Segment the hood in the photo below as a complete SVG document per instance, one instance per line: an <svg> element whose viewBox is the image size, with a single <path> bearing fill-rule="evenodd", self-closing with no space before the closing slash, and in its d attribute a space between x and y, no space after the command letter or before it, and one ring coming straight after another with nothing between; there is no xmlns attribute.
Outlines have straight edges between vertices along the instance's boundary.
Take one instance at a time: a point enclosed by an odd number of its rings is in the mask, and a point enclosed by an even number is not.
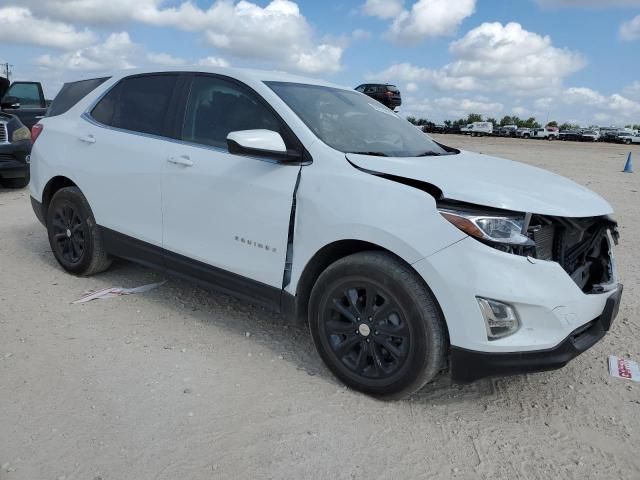
<svg viewBox="0 0 640 480"><path fill-rule="evenodd" d="M521 212L564 217L588 217L612 214L612 208L605 200L590 190L566 178L542 169L517 162L476 153L462 151L456 155L399 158L346 154L347 158L353 165L368 171L427 182L439 188L446 199L455 200L482 206Z"/></svg>
<svg viewBox="0 0 640 480"><path fill-rule="evenodd" d="M8 90L10 86L10 82L6 78L0 77L0 99L3 97Z"/></svg>

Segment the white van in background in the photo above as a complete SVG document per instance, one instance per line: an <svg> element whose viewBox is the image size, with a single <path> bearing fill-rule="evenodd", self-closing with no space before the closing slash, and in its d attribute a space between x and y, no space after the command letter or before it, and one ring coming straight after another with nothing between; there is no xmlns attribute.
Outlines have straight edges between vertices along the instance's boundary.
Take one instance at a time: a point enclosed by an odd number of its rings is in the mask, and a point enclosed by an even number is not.
<svg viewBox="0 0 640 480"><path fill-rule="evenodd" d="M461 129L461 132L465 134L469 134L473 136L485 136L493 134L493 124L490 122L475 122L470 124L469 124Z"/></svg>

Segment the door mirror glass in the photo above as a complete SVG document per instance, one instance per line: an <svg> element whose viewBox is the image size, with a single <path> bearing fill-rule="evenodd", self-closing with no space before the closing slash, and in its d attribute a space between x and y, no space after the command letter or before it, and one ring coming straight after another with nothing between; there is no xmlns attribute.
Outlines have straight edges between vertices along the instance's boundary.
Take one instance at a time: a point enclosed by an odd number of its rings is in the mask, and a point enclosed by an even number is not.
<svg viewBox="0 0 640 480"><path fill-rule="evenodd" d="M2 99L1 106L2 108L7 109L17 109L21 107L20 102L18 98L13 96L6 96Z"/></svg>
<svg viewBox="0 0 640 480"><path fill-rule="evenodd" d="M264 129L255 129L253 130L246 130L230 132L226 139L229 152L233 154L238 154L262 156L281 157L287 155L287 149L284 141L281 135L277 132Z"/></svg>

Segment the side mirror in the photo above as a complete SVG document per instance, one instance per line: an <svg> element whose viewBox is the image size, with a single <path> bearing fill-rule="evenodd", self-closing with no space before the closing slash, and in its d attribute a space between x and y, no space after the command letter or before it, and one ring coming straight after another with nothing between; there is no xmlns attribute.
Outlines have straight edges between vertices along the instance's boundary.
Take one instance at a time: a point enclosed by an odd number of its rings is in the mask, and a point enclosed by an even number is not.
<svg viewBox="0 0 640 480"><path fill-rule="evenodd" d="M249 156L262 157L284 162L291 162L300 160L301 155L297 153L292 153L288 151L284 141L279 133L274 131L263 129L255 129L230 132L227 136L227 142L229 153Z"/></svg>
<svg viewBox="0 0 640 480"><path fill-rule="evenodd" d="M20 102L18 98L13 96L7 96L2 99L1 104L0 104L2 108L7 109L16 109L20 108Z"/></svg>

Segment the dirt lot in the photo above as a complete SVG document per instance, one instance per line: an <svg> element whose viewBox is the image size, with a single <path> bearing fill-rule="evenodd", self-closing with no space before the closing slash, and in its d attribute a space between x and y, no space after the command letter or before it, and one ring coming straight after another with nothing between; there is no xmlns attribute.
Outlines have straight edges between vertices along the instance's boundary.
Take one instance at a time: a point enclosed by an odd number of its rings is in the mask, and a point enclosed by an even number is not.
<svg viewBox="0 0 640 480"><path fill-rule="evenodd" d="M607 377L607 354L628 355L640 361L640 266L640 174L620 173L630 147L505 139L442 136L439 140L454 146L519 160L556 171L592 188L611 202L621 224L622 241L616 253L626 296L613 330L603 341L561 371L480 382L459 387L443 380L408 401L383 403L344 388L321 364L305 329L290 326L281 318L223 295L208 293L176 279L149 293L71 306L85 290L113 286L136 286L164 279L161 274L121 261L106 273L92 278L76 278L62 272L52 257L44 230L31 212L28 190L0 192L0 479L114 479L341 479L494 478L525 479L640 478L640 385ZM633 147L640 169L640 148Z"/></svg>

